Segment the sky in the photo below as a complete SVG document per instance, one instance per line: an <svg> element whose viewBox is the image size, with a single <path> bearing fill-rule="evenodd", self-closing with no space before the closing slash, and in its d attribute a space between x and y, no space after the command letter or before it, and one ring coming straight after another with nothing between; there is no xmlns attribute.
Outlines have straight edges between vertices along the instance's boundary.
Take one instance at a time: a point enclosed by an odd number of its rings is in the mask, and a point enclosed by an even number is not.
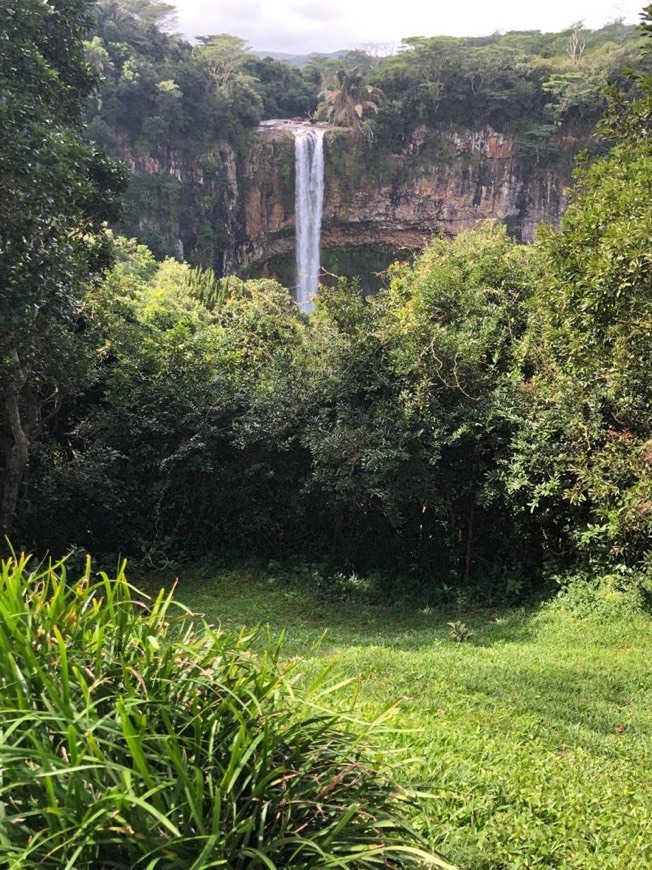
<svg viewBox="0 0 652 870"><path fill-rule="evenodd" d="M178 16L174 29L188 37L226 32L245 38L253 49L305 54L363 47L372 42L388 49L408 36L475 36L515 30L560 31L579 21L594 29L621 17L628 23L638 23L645 0L547 0L536 2L524 0L372 0L175 0L167 0L177 6Z"/></svg>

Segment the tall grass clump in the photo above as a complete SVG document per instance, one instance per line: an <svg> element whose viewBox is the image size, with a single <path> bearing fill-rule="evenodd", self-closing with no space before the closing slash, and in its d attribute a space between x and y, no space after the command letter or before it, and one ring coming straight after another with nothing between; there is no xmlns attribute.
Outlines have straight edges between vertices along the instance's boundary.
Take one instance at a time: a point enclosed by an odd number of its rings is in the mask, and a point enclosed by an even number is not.
<svg viewBox="0 0 652 870"><path fill-rule="evenodd" d="M212 628L163 593L147 601L129 585L122 569L115 578L92 574L89 560L80 580L69 578L64 563L42 567L21 556L0 564L0 853L9 868L56 868L62 870L249 868L448 866L426 852L404 819L406 796L371 759L358 727L320 705L320 691L299 692L292 668L281 663L279 645L251 634L230 634Z"/></svg>

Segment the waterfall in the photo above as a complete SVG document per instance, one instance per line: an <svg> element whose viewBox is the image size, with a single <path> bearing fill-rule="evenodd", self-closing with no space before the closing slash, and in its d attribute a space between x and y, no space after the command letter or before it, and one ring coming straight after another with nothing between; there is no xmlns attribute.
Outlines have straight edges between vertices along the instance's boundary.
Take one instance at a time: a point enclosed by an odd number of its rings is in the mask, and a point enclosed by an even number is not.
<svg viewBox="0 0 652 870"><path fill-rule="evenodd" d="M323 144L324 130L314 127L302 127L294 129L295 143L295 168L296 172L295 195L296 261L296 300L304 312L312 310L312 299L317 292L320 267L320 237L323 202Z"/></svg>

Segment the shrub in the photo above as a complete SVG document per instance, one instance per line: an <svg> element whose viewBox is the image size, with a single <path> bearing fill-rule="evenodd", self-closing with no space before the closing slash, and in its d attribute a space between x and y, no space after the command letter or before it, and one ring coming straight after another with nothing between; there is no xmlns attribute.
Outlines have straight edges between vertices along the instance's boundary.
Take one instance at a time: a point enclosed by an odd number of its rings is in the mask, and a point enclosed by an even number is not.
<svg viewBox="0 0 652 870"><path fill-rule="evenodd" d="M607 574L600 574L590 577L580 573L554 578L561 588L558 594L548 605L554 609L564 611L579 619L591 618L603 621L608 621L620 617L632 616L645 610L648 604L650 589L650 580L644 575L625 569L620 572L615 570Z"/></svg>
<svg viewBox="0 0 652 870"><path fill-rule="evenodd" d="M233 635L211 628L163 592L148 602L130 586L122 569L116 578L91 574L90 559L80 580L68 578L65 563L35 568L27 556L2 562L0 590L0 849L12 868L105 869L111 868L312 867L448 865L425 853L404 819L405 795L369 755L351 722L321 706L318 688L306 695L298 690L291 666L280 664L280 646L257 633Z"/></svg>
<svg viewBox="0 0 652 870"><path fill-rule="evenodd" d="M447 623L449 627L449 639L455 643L463 643L471 639L473 632L463 621L452 621Z"/></svg>

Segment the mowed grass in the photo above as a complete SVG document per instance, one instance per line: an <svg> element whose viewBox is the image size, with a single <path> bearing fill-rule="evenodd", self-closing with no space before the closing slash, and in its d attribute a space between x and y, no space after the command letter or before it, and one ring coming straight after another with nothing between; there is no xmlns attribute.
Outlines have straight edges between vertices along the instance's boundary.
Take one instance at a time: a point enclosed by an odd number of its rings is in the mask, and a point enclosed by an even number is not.
<svg viewBox="0 0 652 870"><path fill-rule="evenodd" d="M386 748L395 751L400 779L429 793L419 823L431 831L432 845L460 867L469 870L542 867L638 870L652 867L652 619L644 615L608 620L582 620L545 608L497 613L422 610L406 604L392 607L331 600L310 587L246 566L233 571L205 565L180 574L178 598L213 622L229 628L267 623L273 633L285 631L288 657L298 657L305 674L332 663L334 677L359 679L358 710L373 718L392 701L400 701L393 716L394 729L380 736ZM474 633L467 642L452 643L447 622L461 619Z"/></svg>

